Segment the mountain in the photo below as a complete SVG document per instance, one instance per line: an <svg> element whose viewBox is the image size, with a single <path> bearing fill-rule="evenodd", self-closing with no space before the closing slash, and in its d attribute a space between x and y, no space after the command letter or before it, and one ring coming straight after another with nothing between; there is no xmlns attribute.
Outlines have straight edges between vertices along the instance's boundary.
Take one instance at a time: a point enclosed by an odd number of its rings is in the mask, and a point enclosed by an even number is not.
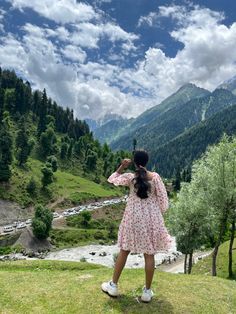
<svg viewBox="0 0 236 314"><path fill-rule="evenodd" d="M93 132L95 138L99 139L99 141L103 143L105 142L109 143L119 137L120 133L121 130L126 127L127 123L131 123L129 122L133 119L128 119L120 118L118 119L114 119L107 122L99 127L96 128Z"/></svg>
<svg viewBox="0 0 236 314"><path fill-rule="evenodd" d="M149 122L130 132L110 144L113 149L125 149L130 150L132 147L132 142L133 138L137 138L138 147L141 147L150 151L160 146L165 144L198 123L207 119L215 113L233 104L236 104L236 96L229 91L224 89L216 89L213 93L207 92L205 96L194 98L186 102L181 102L179 97L177 98L174 94L174 99L180 100L173 103L169 101L169 106L161 107L158 114L150 118Z"/></svg>
<svg viewBox="0 0 236 314"><path fill-rule="evenodd" d="M222 88L230 91L235 95L236 95L236 74L235 76L228 80L227 80L218 86L218 88Z"/></svg>
<svg viewBox="0 0 236 314"><path fill-rule="evenodd" d="M92 129L94 132L94 136L101 141L104 141L104 133L106 134L105 139L109 144L117 141L124 136L124 139L130 133L139 128L149 123L153 120L158 116L176 105L181 103L185 103L190 100L194 98L198 98L207 95L209 92L190 83L183 86L176 92L159 104L147 110L137 117L125 120L123 119L113 119L109 121L110 123L105 126L105 124L101 125L97 125L96 129ZM91 125L88 121L89 126L91 127Z"/></svg>
<svg viewBox="0 0 236 314"><path fill-rule="evenodd" d="M150 165L156 167L157 171L161 173L163 176L172 177L176 169L182 169L191 166L192 162L200 157L202 153L204 153L208 145L214 144L218 142L224 133L231 135L236 134L236 104L224 109L213 115L208 119L199 123L179 136L160 147L153 148L150 152Z"/></svg>

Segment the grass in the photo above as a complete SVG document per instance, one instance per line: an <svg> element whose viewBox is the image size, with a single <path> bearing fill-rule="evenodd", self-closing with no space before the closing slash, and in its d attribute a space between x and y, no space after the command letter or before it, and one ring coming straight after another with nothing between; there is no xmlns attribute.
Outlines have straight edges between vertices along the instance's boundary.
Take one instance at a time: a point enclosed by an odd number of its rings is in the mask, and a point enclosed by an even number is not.
<svg viewBox="0 0 236 314"><path fill-rule="evenodd" d="M235 313L233 309L236 309L236 283L222 278L195 275L173 274L156 271L154 276L153 287L155 295L151 303L147 304L140 303L138 299L143 285L144 273L143 269L125 269L121 276L120 287L121 296L117 299L111 298L100 291L101 283L111 278L112 270L101 266L85 263L46 261L18 261L0 263L0 279L1 283L0 306L0 312L5 314L36 313L64 313L68 314L77 313L87 314L94 313L160 313L165 314L177 313L221 314Z"/></svg>
<svg viewBox="0 0 236 314"><path fill-rule="evenodd" d="M49 185L47 191L43 191L41 188L41 169L44 164L40 161L35 159L29 158L26 168L15 167L12 169L13 175L8 186L0 186L0 198L14 201L23 206L27 206L30 204L34 204L38 202L46 204L53 200L62 199L65 204L78 204L91 199L107 198L108 197L119 196L122 194L118 189L106 188L94 182L80 176L74 175L68 172L58 170L54 175L55 179L53 183ZM31 177L34 177L38 187L36 196L32 197L26 192L26 186Z"/></svg>
<svg viewBox="0 0 236 314"><path fill-rule="evenodd" d="M90 229L66 228L68 229L52 229L50 233L51 241L52 239L52 244L56 246L58 248L65 248L84 245L97 244L111 244L112 240L110 239L109 238L106 230Z"/></svg>
<svg viewBox="0 0 236 314"><path fill-rule="evenodd" d="M220 245L217 258L217 276L224 278L228 278L228 255L229 241L227 241ZM193 265L192 273L195 274L200 274L211 275L211 271L212 257L210 254L209 256L198 262L197 264ZM233 249L234 247L233 254L233 266L234 276L232 279L236 280L236 237L234 240L234 244Z"/></svg>

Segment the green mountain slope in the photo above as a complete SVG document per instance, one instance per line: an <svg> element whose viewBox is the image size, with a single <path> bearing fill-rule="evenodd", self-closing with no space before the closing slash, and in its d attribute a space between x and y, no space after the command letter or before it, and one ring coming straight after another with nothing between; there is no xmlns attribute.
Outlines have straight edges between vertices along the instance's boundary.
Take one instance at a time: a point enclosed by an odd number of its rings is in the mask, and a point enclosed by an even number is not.
<svg viewBox="0 0 236 314"><path fill-rule="evenodd" d="M95 137L99 139L99 141L103 143L105 142L109 143L119 137L120 133L121 131L122 133L123 128L125 128L127 124L129 124L132 119L127 119L119 118L121 119L111 120L109 121L97 128L93 131Z"/></svg>
<svg viewBox="0 0 236 314"><path fill-rule="evenodd" d="M125 139L127 134L129 134L132 132L149 123L163 113L177 105L185 103L192 99L201 97L210 93L206 90L198 87L193 84L187 84L182 87L176 92L157 105L144 112L136 118L128 119L117 124L117 120L112 119L107 123L98 127L94 131L95 137L102 141L104 140L104 133L105 133L106 142L110 143L114 142L123 136Z"/></svg>
<svg viewBox="0 0 236 314"><path fill-rule="evenodd" d="M99 313L160 313L164 314L177 313L190 313L199 314L205 313L224 314L232 313L236 307L236 282L220 278L216 278L200 275L173 274L155 271L153 285L155 296L150 304L141 303L138 298L144 283L144 269L125 269L121 276L120 286L121 296L117 298L111 298L106 294L100 291L101 282L111 279L112 269L84 263L76 263L45 261L24 261L22 262L6 262L1 265L0 270L1 289L0 300L0 308L3 313L81 313L86 314Z"/></svg>
<svg viewBox="0 0 236 314"><path fill-rule="evenodd" d="M150 156L150 161L151 165L156 165L156 167L163 176L171 177L178 166L181 169L190 166L193 160L197 159L206 151L207 146L218 142L225 131L229 135L236 134L236 105L233 105L217 113L210 118L198 124L166 144L160 147L152 149Z"/></svg>
<svg viewBox="0 0 236 314"><path fill-rule="evenodd" d="M177 104L172 108L166 111L149 121L148 123L134 131L127 134L111 144L112 148L117 149L131 149L132 139L136 138L138 142L138 146L146 149L152 151L153 149L165 144L196 124L207 119L215 113L233 104L236 104L236 97L229 91L222 89L216 89L214 92L203 97L193 99L185 103L181 103Z"/></svg>

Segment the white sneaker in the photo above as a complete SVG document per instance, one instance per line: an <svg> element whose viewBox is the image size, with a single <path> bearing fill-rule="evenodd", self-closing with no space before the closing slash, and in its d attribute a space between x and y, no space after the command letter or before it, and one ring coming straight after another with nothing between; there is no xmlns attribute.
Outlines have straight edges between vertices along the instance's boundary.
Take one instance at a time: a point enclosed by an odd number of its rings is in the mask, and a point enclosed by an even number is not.
<svg viewBox="0 0 236 314"><path fill-rule="evenodd" d="M101 287L102 291L107 293L111 296L116 297L119 295L118 288L117 284L114 284L111 279L111 281L102 283Z"/></svg>
<svg viewBox="0 0 236 314"><path fill-rule="evenodd" d="M152 290L150 289L146 289L146 287L144 287L143 290L142 297L141 295L141 300L144 302L150 302L154 294Z"/></svg>

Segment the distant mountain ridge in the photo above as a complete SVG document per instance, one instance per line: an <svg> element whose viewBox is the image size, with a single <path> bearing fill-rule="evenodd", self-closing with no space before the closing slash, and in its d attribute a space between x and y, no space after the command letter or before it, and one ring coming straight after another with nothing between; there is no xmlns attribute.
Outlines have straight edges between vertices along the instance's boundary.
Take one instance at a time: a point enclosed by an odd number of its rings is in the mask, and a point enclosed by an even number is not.
<svg viewBox="0 0 236 314"><path fill-rule="evenodd" d="M236 74L235 76L224 82L217 87L218 89L221 88L231 91L235 96L236 94Z"/></svg>
<svg viewBox="0 0 236 314"><path fill-rule="evenodd" d="M200 158L205 151L208 145L214 144L218 142L224 133L230 135L236 134L236 104L228 107L214 114L208 119L199 123L177 137L162 146L154 148L150 151L150 165L156 167L157 169L163 176L170 177L174 174L176 169L181 169L188 168L194 160Z"/></svg>
<svg viewBox="0 0 236 314"><path fill-rule="evenodd" d="M194 98L186 102L174 102L168 110L159 111L157 115L153 115L151 120L133 131L127 132L127 134L110 143L112 149L125 149L129 150L132 149L132 142L133 138L137 138L138 146L150 150L166 143L187 130L196 124L207 119L215 113L233 104L236 104L236 96L229 91L224 89L218 89L213 92L205 93L205 96ZM174 101L176 97L174 94Z"/></svg>
<svg viewBox="0 0 236 314"><path fill-rule="evenodd" d="M204 96L210 93L210 92L204 89L198 87L190 83L183 86L173 94L167 98L159 104L147 110L137 117L130 119L124 119L124 118L114 121L114 119L109 121L109 122L96 127L93 131L96 138L103 142L105 138L109 144L119 140L123 136L125 137L132 132L149 123L161 114L167 111L173 107L181 103L185 103L190 100L194 98L199 98ZM88 122L89 126L91 127L90 123Z"/></svg>

